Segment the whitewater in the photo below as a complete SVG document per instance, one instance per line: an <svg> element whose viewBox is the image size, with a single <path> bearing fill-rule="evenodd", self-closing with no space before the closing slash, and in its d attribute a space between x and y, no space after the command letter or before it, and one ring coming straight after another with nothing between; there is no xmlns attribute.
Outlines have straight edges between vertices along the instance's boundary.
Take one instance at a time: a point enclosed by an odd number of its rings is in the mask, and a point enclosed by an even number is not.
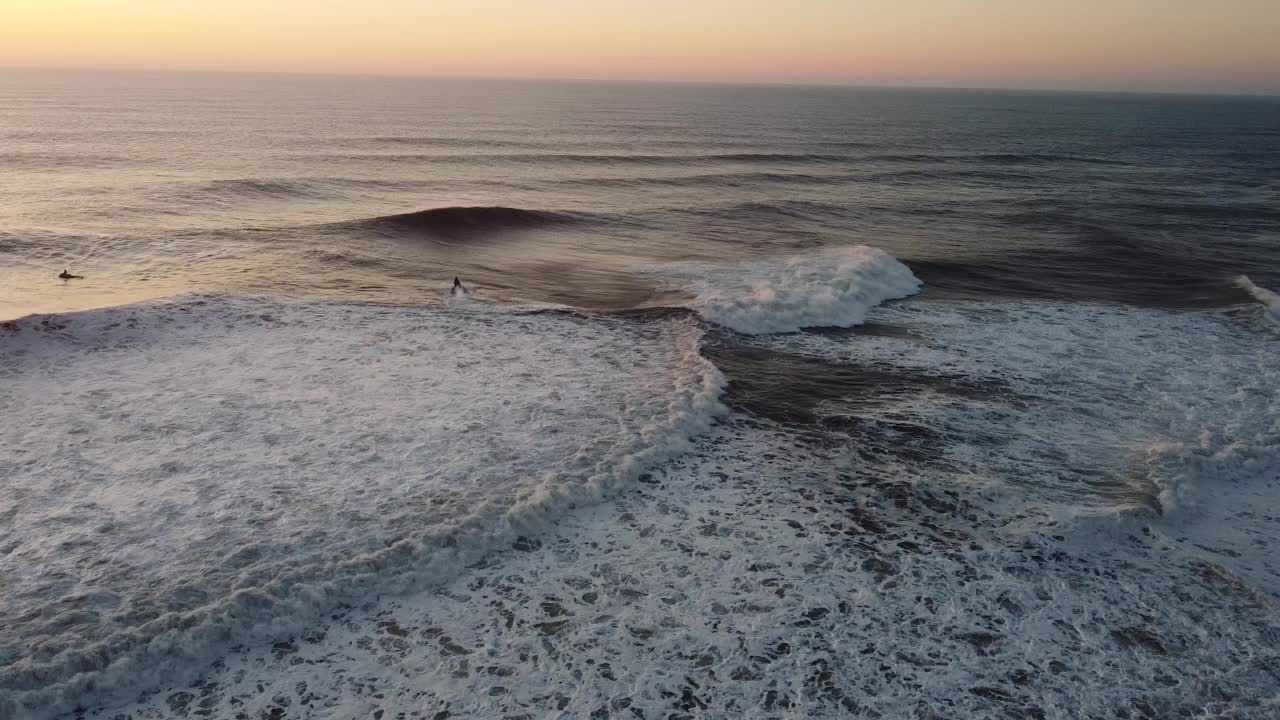
<svg viewBox="0 0 1280 720"><path fill-rule="evenodd" d="M200 669L233 643L296 632L341 603L442 582L495 549L543 529L570 506L596 501L684 447L719 411L720 374L697 354L698 329L687 322L628 323L555 314L507 314L455 308L443 311L333 305L300 306L226 297L191 297L70 315L25 318L5 333L2 403L23 413L5 413L3 470L10 487L3 538L6 574L0 680L10 714L41 707L56 715L91 697L118 698L152 670Z"/></svg>
<svg viewBox="0 0 1280 720"><path fill-rule="evenodd" d="M196 295L62 315L34 315L6 324L0 371L7 380L0 401L25 412L7 414L1 469L13 490L1 543L10 580L0 596L6 620L0 640L0 688L7 690L6 715L58 715L91 702L111 704L154 687L151 673L162 669L168 682L190 679L236 644L300 633L337 608L373 597L441 585L494 552L537 536L579 506L598 502L682 453L722 414L723 375L700 353L704 327L690 317L623 320L551 307L504 307L443 295L443 307L283 303L245 297ZM855 325L873 305L920 288L908 269L881 250L856 247L754 265L692 305L708 321L751 333L806 323ZM729 312L724 297L746 292Z"/></svg>
<svg viewBox="0 0 1280 720"><path fill-rule="evenodd" d="M882 304L921 288L909 268L877 248L852 247L735 266L689 287L691 315L606 316L550 307L502 307L466 299L435 308L288 302L230 296L196 296L10 322L0 358L5 407L3 471L12 489L4 536L4 717L50 717L98 706L106 717L141 691L140 714L184 714L202 697L206 714L278 713L298 702L302 716L341 717L372 712L485 715L522 708L580 712L603 706L645 717L671 709L805 715L935 708L983 663L938 675L914 695L890 684L866 697L833 679L877 658L886 682L966 648L982 658L1002 648L1026 668L1011 675L1016 690L1047 668L1093 667L1052 630L1083 611L1083 641L1139 648L1097 662L1137 661L1152 678L1177 677L1163 659L1192 653L1205 670L1223 646L1183 614L1144 609L1189 566L1209 582L1182 613L1226 599L1274 611L1280 579L1264 539L1280 529L1280 517L1251 512L1278 499L1273 373L1264 362L1268 328L1230 318L1060 304ZM992 685L970 698L1048 717L1058 686L1047 681L1030 697ZM773 403L803 402L802 380L817 367L827 385L808 416L777 427L755 390ZM768 352L779 374L762 374L726 398L721 364L742 383L741 363L721 354ZM891 620L922 611L962 625L902 637ZM855 327L868 319L909 332L853 336L795 331L808 326ZM1257 672L1213 671L1237 692L1267 688L1265 653ZM918 379L880 375L843 389L838 368L910 368ZM1087 579L1113 562L1143 570L1143 588ZM1270 621L1219 636L1261 652ZM1216 373L1203 377L1186 360L1206 335ZM557 690L585 664L601 678L569 695ZM1029 552L1070 559L1054 569L1018 570ZM1228 714L1274 707L1267 694L1221 705ZM988 578L960 602L948 573ZM704 277L686 267L664 268L672 284ZM926 391L904 398L902 384L924 383Z"/></svg>

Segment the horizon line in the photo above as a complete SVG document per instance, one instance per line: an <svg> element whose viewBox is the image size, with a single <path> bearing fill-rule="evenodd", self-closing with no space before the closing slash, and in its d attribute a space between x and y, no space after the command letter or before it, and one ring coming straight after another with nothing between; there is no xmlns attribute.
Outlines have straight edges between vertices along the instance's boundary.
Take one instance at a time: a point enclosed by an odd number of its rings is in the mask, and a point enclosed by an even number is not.
<svg viewBox="0 0 1280 720"><path fill-rule="evenodd" d="M611 78L583 76L538 76L510 75L405 73L362 71L253 70L193 68L58 66L22 65L0 65L0 71L139 73L210 75L244 75L425 80L453 80L600 83L646 85L699 85L729 87L780 87L864 90L919 90L971 92L1046 93L1077 94L1280 99L1280 90L1237 91L1112 89L1077 87L1050 87L875 83L846 80L801 80L789 81L713 79Z"/></svg>

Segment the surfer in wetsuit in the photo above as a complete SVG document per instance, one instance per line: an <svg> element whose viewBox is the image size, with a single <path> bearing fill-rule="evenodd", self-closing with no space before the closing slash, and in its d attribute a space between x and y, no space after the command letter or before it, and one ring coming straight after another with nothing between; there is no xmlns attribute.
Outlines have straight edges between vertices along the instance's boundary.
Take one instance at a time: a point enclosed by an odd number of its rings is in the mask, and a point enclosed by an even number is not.
<svg viewBox="0 0 1280 720"><path fill-rule="evenodd" d="M453 285L449 294L456 296L464 296L468 294L466 289L462 284L457 276L453 279Z"/></svg>
<svg viewBox="0 0 1280 720"><path fill-rule="evenodd" d="M58 276L59 278L64 280L75 279L83 279L83 276L76 275L72 274L65 268Z"/></svg>

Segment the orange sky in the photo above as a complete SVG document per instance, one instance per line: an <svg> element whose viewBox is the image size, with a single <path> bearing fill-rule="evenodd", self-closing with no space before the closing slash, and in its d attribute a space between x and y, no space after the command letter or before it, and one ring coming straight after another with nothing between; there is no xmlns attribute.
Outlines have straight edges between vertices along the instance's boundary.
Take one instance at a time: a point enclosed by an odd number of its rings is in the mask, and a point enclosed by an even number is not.
<svg viewBox="0 0 1280 720"><path fill-rule="evenodd" d="M1153 90L1280 93L1280 0L627 0L0 0L0 65L564 77Z"/></svg>

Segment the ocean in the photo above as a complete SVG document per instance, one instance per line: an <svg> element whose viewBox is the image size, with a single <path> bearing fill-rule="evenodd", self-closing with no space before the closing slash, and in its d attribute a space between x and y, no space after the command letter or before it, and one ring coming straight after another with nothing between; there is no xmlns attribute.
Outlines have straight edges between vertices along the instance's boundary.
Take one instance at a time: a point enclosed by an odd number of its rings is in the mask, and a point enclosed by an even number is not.
<svg viewBox="0 0 1280 720"><path fill-rule="evenodd" d="M122 718L1275 718L1280 713L1280 359L1280 98L268 75L2 70L0 82L0 718Z"/></svg>

